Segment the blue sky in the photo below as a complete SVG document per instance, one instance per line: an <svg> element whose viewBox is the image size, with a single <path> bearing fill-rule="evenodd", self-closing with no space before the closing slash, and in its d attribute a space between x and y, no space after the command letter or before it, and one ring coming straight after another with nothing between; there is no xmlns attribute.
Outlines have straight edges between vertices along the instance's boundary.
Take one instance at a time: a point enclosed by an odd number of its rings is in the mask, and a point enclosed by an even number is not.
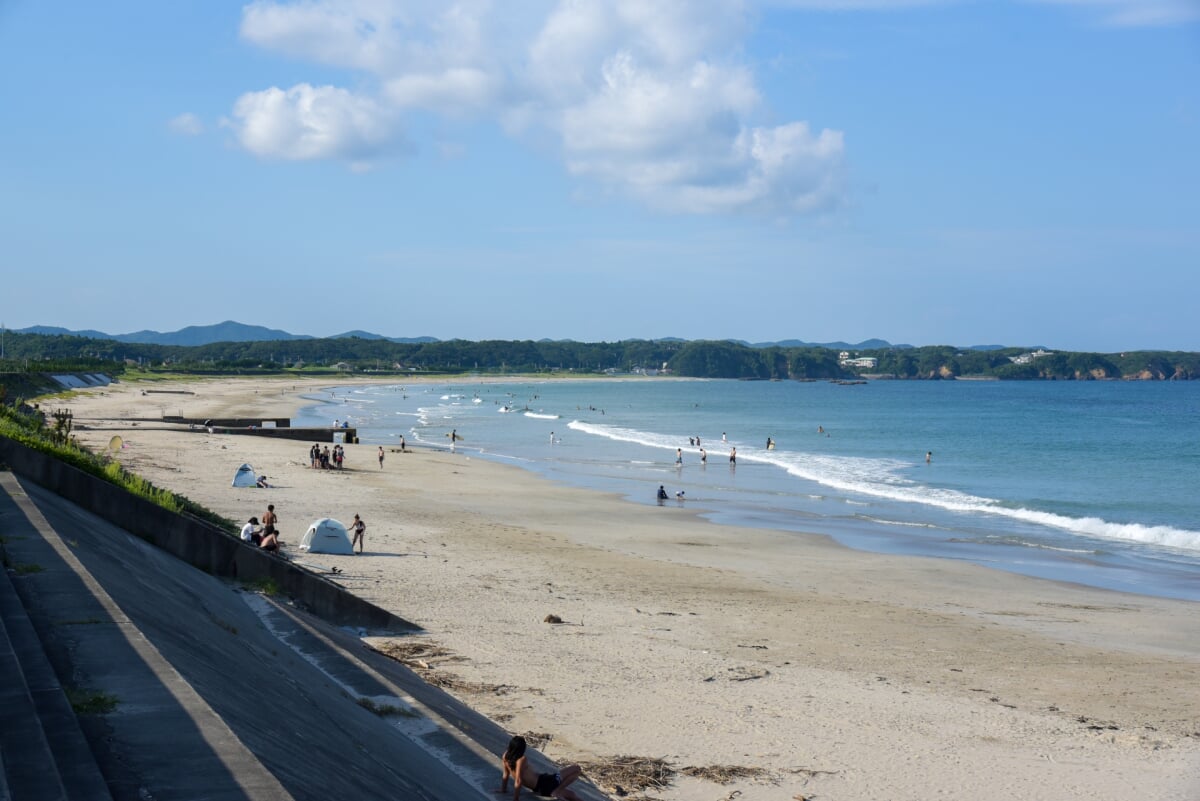
<svg viewBox="0 0 1200 801"><path fill-rule="evenodd" d="M856 342L872 336L907 344L1007 344L1108 352L1130 349L1200 350L1194 303L1200 295L1200 0L778 0L774 2L404 2L400 0L72 3L0 1L0 265L0 321L10 329L39 324L122 333L235 320L321 336L358 328L397 337L606 340L665 337Z"/></svg>

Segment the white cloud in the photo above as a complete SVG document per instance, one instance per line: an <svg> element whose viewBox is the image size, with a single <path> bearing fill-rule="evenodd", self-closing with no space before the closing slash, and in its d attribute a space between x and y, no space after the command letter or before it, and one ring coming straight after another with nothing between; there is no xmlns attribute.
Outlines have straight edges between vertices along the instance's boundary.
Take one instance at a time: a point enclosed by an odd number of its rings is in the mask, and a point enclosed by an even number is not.
<svg viewBox="0 0 1200 801"><path fill-rule="evenodd" d="M242 95L234 104L231 126L241 146L258 156L291 160L342 159L358 167L369 165L374 159L402 141L394 114L371 99L333 86L314 87L307 84L300 84L285 91L275 87Z"/></svg>
<svg viewBox="0 0 1200 801"><path fill-rule="evenodd" d="M340 159L357 163L371 160L396 142L400 114L423 111L447 115L488 115L505 123L509 131L554 142L570 173L661 208L696 213L756 210L778 213L807 212L836 203L843 149L840 131L813 132L801 121L770 128L754 126L764 102L741 52L750 21L742 0L562 0L553 4L522 4L519 10L478 0L454 3L366 0L285 2L258 0L244 10L241 34L249 42L287 55L359 72L361 90L300 85L247 93L235 103L233 125L240 145L258 156L291 159Z"/></svg>
<svg viewBox="0 0 1200 801"><path fill-rule="evenodd" d="M737 2L688 3L562 3L549 19L531 49L529 82L545 109L539 122L557 133L569 171L635 196L658 208L697 213L753 210L776 214L809 212L834 205L841 188L842 135L832 130L813 135L802 121L774 128L756 128L751 123L763 103L752 73L736 56L746 33L746 10Z"/></svg>
<svg viewBox="0 0 1200 801"><path fill-rule="evenodd" d="M196 115L190 112L185 112L170 119L167 124L170 131L179 135L192 136L196 136L204 133L204 125L200 118Z"/></svg>
<svg viewBox="0 0 1200 801"><path fill-rule="evenodd" d="M503 86L499 78L477 68L457 67L438 73L417 73L401 75L387 81L384 87L384 97L400 108L430 109L450 114L456 114L488 108L503 90Z"/></svg>

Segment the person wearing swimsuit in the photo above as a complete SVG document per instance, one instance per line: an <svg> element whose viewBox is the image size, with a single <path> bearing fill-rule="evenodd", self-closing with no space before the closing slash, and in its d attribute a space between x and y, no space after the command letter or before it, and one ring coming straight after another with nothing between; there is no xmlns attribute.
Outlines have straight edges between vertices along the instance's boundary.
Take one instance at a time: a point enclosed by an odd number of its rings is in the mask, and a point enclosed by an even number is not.
<svg viewBox="0 0 1200 801"><path fill-rule="evenodd" d="M569 765L554 773L538 773L525 755L527 747L525 739L518 735L511 739L505 752L502 757L502 780L498 792L506 793L510 776L513 781L513 800L518 801L522 787L526 787L536 795L570 801L579 801L579 797L568 787L582 775L582 769L577 765Z"/></svg>

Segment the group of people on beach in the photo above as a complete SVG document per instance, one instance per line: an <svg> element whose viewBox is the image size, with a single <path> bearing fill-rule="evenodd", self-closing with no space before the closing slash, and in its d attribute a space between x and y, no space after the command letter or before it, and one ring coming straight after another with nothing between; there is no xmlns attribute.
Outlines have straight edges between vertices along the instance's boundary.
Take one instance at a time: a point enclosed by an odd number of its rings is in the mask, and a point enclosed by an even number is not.
<svg viewBox="0 0 1200 801"><path fill-rule="evenodd" d="M243 525L240 536L243 541L250 543L265 551L274 553L279 551L279 538L277 526L278 518L273 504L269 504L267 510L262 517L261 528L259 528L260 522L257 516L250 517L247 523Z"/></svg>
<svg viewBox="0 0 1200 801"><path fill-rule="evenodd" d="M669 497L664 485L660 485L657 492L657 499L660 505ZM685 490L679 490L675 492L676 500L681 501L685 500Z"/></svg>
<svg viewBox="0 0 1200 801"><path fill-rule="evenodd" d="M274 504L269 504L267 510L262 516L261 523L258 516L253 516L242 526L240 537L244 542L250 543L264 551L277 553L280 547L277 515ZM350 530L352 535L351 546L352 551L357 545L357 553L361 555L364 547L366 524L359 514L355 514Z"/></svg>
<svg viewBox="0 0 1200 801"><path fill-rule="evenodd" d="M314 443L309 452L310 466L314 469L342 469L345 456L345 451L341 444L335 444L332 451L328 445L323 448L318 444ZM382 456L380 462L382 468Z"/></svg>

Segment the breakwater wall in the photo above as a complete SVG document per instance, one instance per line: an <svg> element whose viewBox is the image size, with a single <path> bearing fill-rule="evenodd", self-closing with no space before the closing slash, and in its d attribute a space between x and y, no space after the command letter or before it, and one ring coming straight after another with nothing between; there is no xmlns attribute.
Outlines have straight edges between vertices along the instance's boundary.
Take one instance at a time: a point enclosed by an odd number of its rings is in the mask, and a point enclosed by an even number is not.
<svg viewBox="0 0 1200 801"><path fill-rule="evenodd" d="M284 428L290 427L291 421L289 417L277 418L196 418L171 415L164 415L160 418L134 418L142 421L204 426L239 427L263 427L269 423L273 427Z"/></svg>
<svg viewBox="0 0 1200 801"><path fill-rule="evenodd" d="M0 435L0 460L14 471L79 506L209 574L254 583L270 581L286 595L311 612L335 624L397 634L418 631L419 627L358 597L342 587L279 557L264 552L211 523L173 512L40 451Z"/></svg>

